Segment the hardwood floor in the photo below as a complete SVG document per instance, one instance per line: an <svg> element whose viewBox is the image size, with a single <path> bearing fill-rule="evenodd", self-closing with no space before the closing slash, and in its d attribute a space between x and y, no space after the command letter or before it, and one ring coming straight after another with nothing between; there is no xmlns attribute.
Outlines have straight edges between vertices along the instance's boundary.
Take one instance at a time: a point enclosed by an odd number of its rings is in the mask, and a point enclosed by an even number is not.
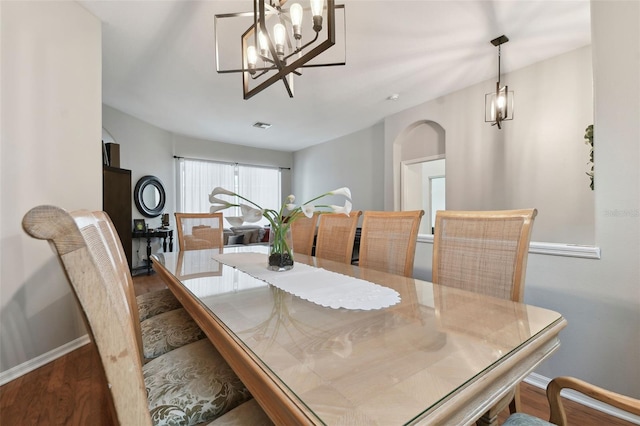
<svg viewBox="0 0 640 426"><path fill-rule="evenodd" d="M106 388L106 381L95 346L91 343L84 346L1 387L0 388L0 425L82 425L109 426L117 424L111 410L112 404Z"/></svg>
<svg viewBox="0 0 640 426"><path fill-rule="evenodd" d="M88 344L1 387L0 388L0 425L74 425L110 426L116 424L111 402L106 385L106 381L95 346ZM570 424L584 426L628 426L633 424L584 407L574 402L564 400ZM549 411L544 391L523 382L521 389L522 411L544 419L548 419ZM164 287L155 275L148 276L144 275L133 278L138 294ZM508 411L500 414L500 424L508 415Z"/></svg>

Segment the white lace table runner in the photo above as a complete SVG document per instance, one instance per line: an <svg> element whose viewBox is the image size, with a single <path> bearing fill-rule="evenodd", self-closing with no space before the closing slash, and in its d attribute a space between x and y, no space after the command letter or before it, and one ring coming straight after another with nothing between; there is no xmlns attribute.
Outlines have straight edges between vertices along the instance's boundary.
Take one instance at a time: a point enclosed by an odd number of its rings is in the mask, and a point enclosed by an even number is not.
<svg viewBox="0 0 640 426"><path fill-rule="evenodd" d="M397 304L400 300L400 294L392 289L367 281L296 262L293 269L282 272L267 270L267 255L263 253L228 253L213 255L214 260L235 268L282 290L316 304L335 309L342 308L354 310L371 310L384 308Z"/></svg>

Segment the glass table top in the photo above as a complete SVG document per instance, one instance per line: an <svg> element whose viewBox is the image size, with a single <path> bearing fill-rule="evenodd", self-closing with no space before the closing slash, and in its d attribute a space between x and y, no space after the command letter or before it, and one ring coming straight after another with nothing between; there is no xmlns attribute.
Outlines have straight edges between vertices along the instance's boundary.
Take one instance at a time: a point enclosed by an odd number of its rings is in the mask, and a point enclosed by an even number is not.
<svg viewBox="0 0 640 426"><path fill-rule="evenodd" d="M388 308L365 311L327 308L302 299L213 259L218 250L202 250L177 253L162 253L154 256L201 304L209 314L222 322L242 345L256 356L316 417L319 424L409 424L445 400L448 396L494 367L546 329L563 320L559 314L545 309L436 285L427 282L301 255L296 256L296 261L392 288L400 294L400 302ZM265 249L254 246L240 249L258 251Z"/></svg>

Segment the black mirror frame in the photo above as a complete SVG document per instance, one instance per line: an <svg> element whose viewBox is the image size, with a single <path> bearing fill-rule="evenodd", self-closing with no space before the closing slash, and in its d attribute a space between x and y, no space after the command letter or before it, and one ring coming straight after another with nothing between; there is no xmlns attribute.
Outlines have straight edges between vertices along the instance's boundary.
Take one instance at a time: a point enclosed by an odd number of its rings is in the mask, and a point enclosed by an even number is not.
<svg viewBox="0 0 640 426"><path fill-rule="evenodd" d="M139 212L145 217L152 218L159 216L164 210L166 199L166 195L164 187L161 181L157 177L150 175L141 177L136 184L134 191L134 201ZM150 185L153 185L158 191L160 195L160 200L157 206L151 208L145 205L143 199L143 193L145 188Z"/></svg>

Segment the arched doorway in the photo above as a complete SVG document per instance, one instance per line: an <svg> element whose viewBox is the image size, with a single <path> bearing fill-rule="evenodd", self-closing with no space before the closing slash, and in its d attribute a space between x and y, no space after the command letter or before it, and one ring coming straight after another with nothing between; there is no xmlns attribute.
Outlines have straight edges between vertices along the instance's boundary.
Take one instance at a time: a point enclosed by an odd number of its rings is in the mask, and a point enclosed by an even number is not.
<svg viewBox="0 0 640 426"><path fill-rule="evenodd" d="M432 234L436 210L445 208L446 181L445 176L445 130L436 122L426 120L412 124L397 138L395 152L399 155L400 163L400 210L407 210L423 209L425 213L419 230L419 234Z"/></svg>

